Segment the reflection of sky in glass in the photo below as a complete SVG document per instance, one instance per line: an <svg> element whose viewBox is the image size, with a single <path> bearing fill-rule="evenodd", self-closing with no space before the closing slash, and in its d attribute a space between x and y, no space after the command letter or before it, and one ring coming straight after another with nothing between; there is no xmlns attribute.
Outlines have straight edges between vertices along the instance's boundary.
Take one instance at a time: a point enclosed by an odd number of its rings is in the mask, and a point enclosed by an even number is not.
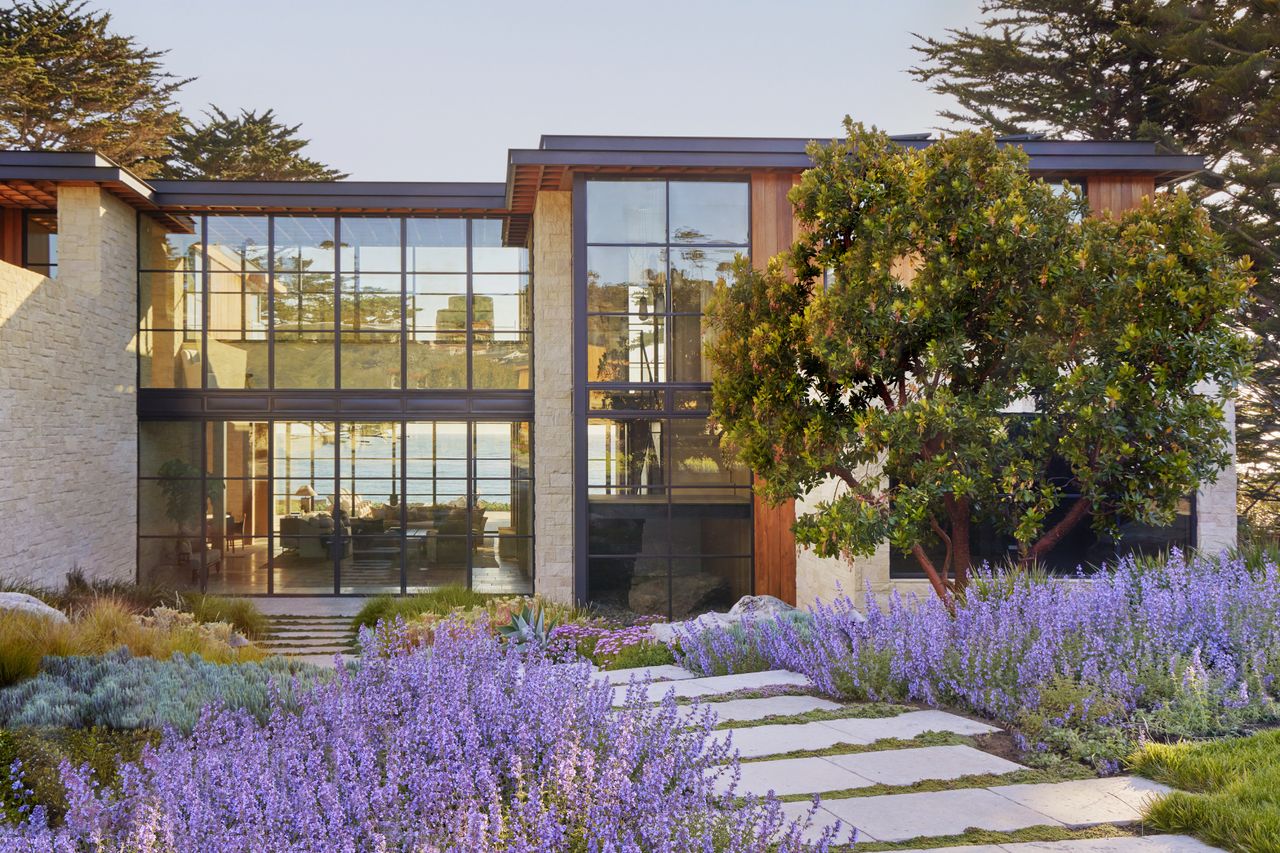
<svg viewBox="0 0 1280 853"><path fill-rule="evenodd" d="M466 454L466 428L464 424L439 424L433 431L431 424L409 424L406 435L406 472L409 479L465 480L468 476ZM309 423L293 423L276 425L275 477L281 481L331 480L336 476L332 425L317 424L314 434L315 457L311 456L313 438ZM386 479L399 476L401 450L397 442L393 448L391 425L387 423L385 432L378 434L376 426L358 435L353 461L348 429L344 427L339 471L344 479ZM505 423L493 424L474 424L476 448L476 477L501 479L513 477L511 426ZM486 494L509 494L509 484L501 483L477 488Z"/></svg>

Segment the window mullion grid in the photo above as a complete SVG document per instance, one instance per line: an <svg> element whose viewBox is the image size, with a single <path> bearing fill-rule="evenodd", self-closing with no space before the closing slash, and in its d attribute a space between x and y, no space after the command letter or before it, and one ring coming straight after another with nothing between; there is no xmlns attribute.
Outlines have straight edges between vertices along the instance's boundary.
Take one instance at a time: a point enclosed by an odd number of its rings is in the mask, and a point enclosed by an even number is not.
<svg viewBox="0 0 1280 853"><path fill-rule="evenodd" d="M208 385L210 365L208 355L208 332L210 320L210 292L209 264L205 261L198 272L199 291L201 295L201 351L200 355L201 377L201 389L207 389ZM201 217L201 232L202 252L207 254L207 217ZM184 298L185 303L185 286L183 286Z"/></svg>
<svg viewBox="0 0 1280 853"><path fill-rule="evenodd" d="M340 222L340 217L335 216L332 220L333 224L334 246L333 294L335 298L333 324L333 349L332 356L334 363L334 389L342 389L341 364L340 348L341 350L342 294L342 260Z"/></svg>
<svg viewBox="0 0 1280 853"><path fill-rule="evenodd" d="M267 216L267 279L268 301L268 346L267 350L268 366L268 376L267 387L273 390L276 386L275 365L276 323L276 273L274 235L274 216Z"/></svg>
<svg viewBox="0 0 1280 853"><path fill-rule="evenodd" d="M474 387L474 327L473 304L474 297L473 274L473 236L472 219L466 219L465 225L466 260L465 289L465 326L464 337L466 357L466 388L471 391Z"/></svg>

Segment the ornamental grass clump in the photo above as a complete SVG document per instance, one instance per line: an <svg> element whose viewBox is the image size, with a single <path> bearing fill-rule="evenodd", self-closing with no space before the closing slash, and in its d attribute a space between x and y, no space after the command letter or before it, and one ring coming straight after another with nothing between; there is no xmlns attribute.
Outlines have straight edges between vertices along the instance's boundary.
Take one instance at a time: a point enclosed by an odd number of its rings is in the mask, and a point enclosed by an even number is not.
<svg viewBox="0 0 1280 853"><path fill-rule="evenodd" d="M1016 582L980 583L949 612L942 600L893 594L883 606L868 592L865 619L847 595L813 608L811 623L760 622L745 626L741 637L680 644L695 651L684 662L704 672L729 671L756 657L808 675L825 693L851 699L910 700L962 708L1019 728L1032 746L1057 748L1111 771L1135 741L1233 733L1280 718L1276 677L1280 672L1280 572L1272 560L1251 566L1241 558L1188 558L1176 552L1159 565L1127 559L1086 579L1022 578Z"/></svg>
<svg viewBox="0 0 1280 853"><path fill-rule="evenodd" d="M44 811L36 808L23 823L0 825L0 849L174 851L300 850L515 851L791 851L805 849L799 823L786 823L777 800L742 800L717 786L709 771L720 764L735 772L729 745L709 737L715 719L705 710L688 721L671 697L659 705L644 705L641 685L633 685L626 706L614 710L610 686L592 682L588 663L557 664L540 651L501 643L486 630L455 623L437 630L432 647L406 647L393 624L361 638L369 653L355 672L338 671L332 680L300 695L297 711L275 710L263 724L241 709L209 708L188 737L172 730L136 762L121 766L115 786L98 786L88 770L64 766L67 808L64 823L51 829Z"/></svg>
<svg viewBox="0 0 1280 853"><path fill-rule="evenodd" d="M261 660L267 655L255 645L239 643L228 623L200 623L191 614L159 606L145 614L136 614L129 602L103 596L72 614L70 622L56 622L41 615L19 612L6 613L0 621L0 688L37 675L43 659L56 656L99 655L125 646L134 656L165 660L176 654L195 654L212 663L231 663Z"/></svg>

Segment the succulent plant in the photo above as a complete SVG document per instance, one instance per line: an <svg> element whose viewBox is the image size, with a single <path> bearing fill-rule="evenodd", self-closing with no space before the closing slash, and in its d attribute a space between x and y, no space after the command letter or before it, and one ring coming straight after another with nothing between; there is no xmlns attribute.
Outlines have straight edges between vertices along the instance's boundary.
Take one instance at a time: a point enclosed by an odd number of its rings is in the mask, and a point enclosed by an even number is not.
<svg viewBox="0 0 1280 853"><path fill-rule="evenodd" d="M546 613L543 608L533 609L527 605L513 614L510 622L497 628L498 635L503 639L517 646L532 646L545 649L549 636L549 629L546 618Z"/></svg>

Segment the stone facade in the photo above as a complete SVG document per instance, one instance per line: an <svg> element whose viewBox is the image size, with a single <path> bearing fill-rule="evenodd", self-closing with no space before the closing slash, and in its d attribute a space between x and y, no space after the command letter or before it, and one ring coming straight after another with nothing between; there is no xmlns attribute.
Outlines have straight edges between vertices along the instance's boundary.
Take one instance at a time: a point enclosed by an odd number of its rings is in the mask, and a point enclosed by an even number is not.
<svg viewBox="0 0 1280 853"><path fill-rule="evenodd" d="M534 336L533 359L534 416L533 435L535 562L535 590L547 598L570 603L574 598L574 552L573 341L572 193L564 191L539 192L534 210L532 251Z"/></svg>
<svg viewBox="0 0 1280 853"><path fill-rule="evenodd" d="M1214 555L1225 549L1234 548L1237 543L1237 473L1235 461L1235 401L1228 401L1225 415L1231 434L1232 463L1218 474L1214 482L1203 485L1197 494L1195 511L1196 523L1196 542L1200 551Z"/></svg>
<svg viewBox="0 0 1280 853"><path fill-rule="evenodd" d="M137 437L135 383L136 221L133 209L99 187L62 187L58 190L59 264L56 281L0 261L0 366L0 493L0 577L26 579L50 585L60 584L67 572L77 567L90 577L133 579L136 571L136 493Z"/></svg>

